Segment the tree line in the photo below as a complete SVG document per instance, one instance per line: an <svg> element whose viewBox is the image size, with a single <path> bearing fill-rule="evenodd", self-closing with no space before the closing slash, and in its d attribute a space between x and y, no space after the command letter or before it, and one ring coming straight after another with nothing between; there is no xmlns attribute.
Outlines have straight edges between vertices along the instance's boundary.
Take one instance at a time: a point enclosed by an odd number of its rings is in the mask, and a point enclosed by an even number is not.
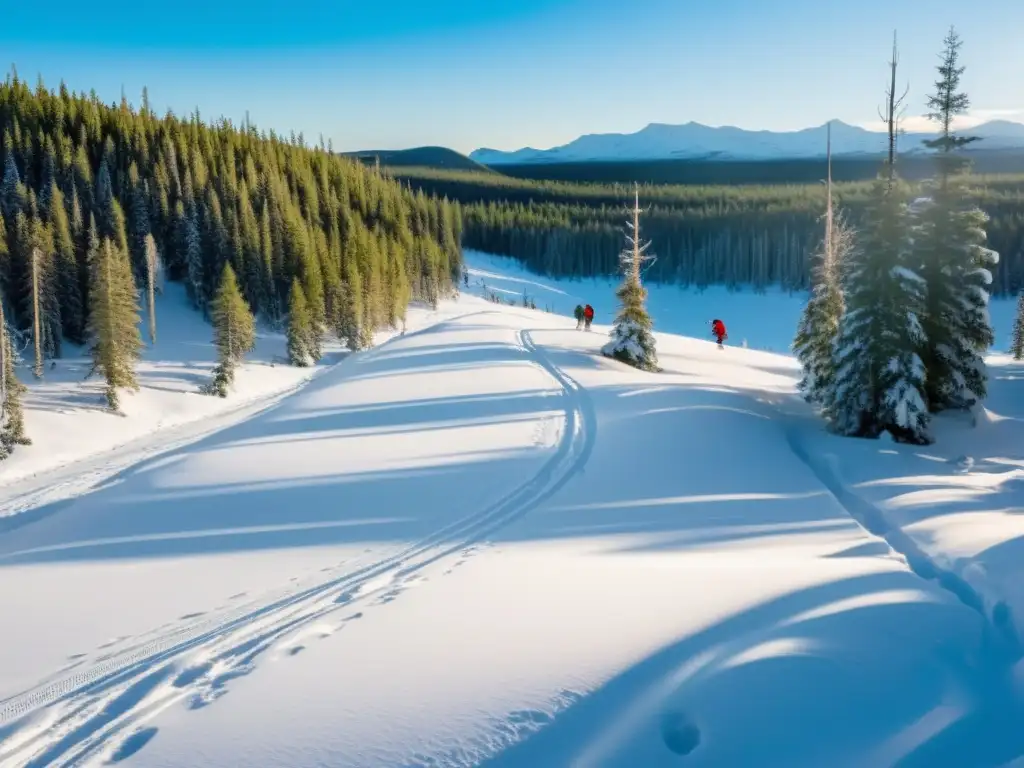
<svg viewBox="0 0 1024 768"><path fill-rule="evenodd" d="M410 299L434 304L456 289L461 270L462 215L458 204L413 191L354 161L336 156L327 144L308 145L302 135L286 137L222 119L207 124L197 111L187 118L153 113L145 90L137 110L122 96L120 104L106 105L94 95L47 89L41 80L33 90L13 71L0 86L0 288L4 320L0 337L0 442L3 454L26 438L18 399L24 388L15 374L15 363L31 354L33 376L45 376L45 361L62 357L65 342L89 346L96 372L106 377L109 406L117 408L117 389L135 388L134 363L142 353L142 305L147 304L149 341L155 342L157 331L154 297L163 278L184 282L189 300L216 328L220 358L214 390L224 395L234 363L251 347L249 325L256 317L273 327L300 324L298 336L289 328L289 354L296 365L318 360L321 338L332 332L354 350L370 345L374 330L403 323Z"/></svg>
<svg viewBox="0 0 1024 768"><path fill-rule="evenodd" d="M811 285L812 257L820 240L820 216L825 204L825 188L820 182L810 184L689 186L648 184L639 186L642 200L646 201L645 232L657 245L658 259L645 274L647 280L700 288L716 285L763 290L775 285L802 292ZM463 171L395 169L394 173L413 187L461 201L464 213L464 247L515 257L536 272L557 277L609 276L617 273L623 203L631 194L626 185L539 181ZM987 227L990 246L1004 256L993 270L993 294L1000 296L1014 295L1024 287L1024 175L970 175L966 195L990 217ZM872 199L872 182L835 183L832 194L852 225L860 226ZM904 181L913 196L921 193L928 181Z"/></svg>
<svg viewBox="0 0 1024 768"><path fill-rule="evenodd" d="M900 442L931 443L930 416L944 410L973 408L987 397L987 376L984 355L994 340L988 312L991 271L1000 256L986 245L987 216L971 198L961 149L975 140L954 131L954 119L968 110L969 98L959 87L964 67L959 64L960 38L952 28L944 41L935 92L928 97L929 115L939 126L939 136L927 143L935 150L933 176L921 189L914 191L897 173L897 143L901 106L906 94L897 96L897 51L895 35L885 110L889 142L888 158L872 187L860 224L854 228L840 215L836 217L828 183L824 240L814 264L814 286L793 343L804 372L800 387L808 401L818 405L836 433L873 438L887 433Z"/></svg>

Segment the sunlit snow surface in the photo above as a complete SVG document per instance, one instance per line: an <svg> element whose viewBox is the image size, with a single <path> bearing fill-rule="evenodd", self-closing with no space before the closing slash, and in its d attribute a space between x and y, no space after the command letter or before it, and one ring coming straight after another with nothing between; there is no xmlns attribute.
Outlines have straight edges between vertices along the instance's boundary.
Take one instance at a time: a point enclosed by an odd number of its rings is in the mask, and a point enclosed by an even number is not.
<svg viewBox="0 0 1024 768"><path fill-rule="evenodd" d="M299 766L998 766L1024 753L1015 675L1020 555L1021 398L1016 363L994 359L992 396L977 428L950 418L939 423L939 443L924 449L830 437L793 394L797 366L784 355L659 333L660 374L641 373L600 357L614 303L598 290L498 269L509 261L470 255L470 293L532 281L571 310L580 296L599 311L590 334L565 316L464 298L441 308L430 325L325 370L280 403L192 443L145 459L77 497L21 513L32 518L0 535L0 615L6 616L0 658L0 765ZM782 350L797 316L777 318L788 297L744 298L776 309L742 313L744 295L721 293L735 311L651 296L656 328L701 335L711 315L725 318L733 341Z"/></svg>

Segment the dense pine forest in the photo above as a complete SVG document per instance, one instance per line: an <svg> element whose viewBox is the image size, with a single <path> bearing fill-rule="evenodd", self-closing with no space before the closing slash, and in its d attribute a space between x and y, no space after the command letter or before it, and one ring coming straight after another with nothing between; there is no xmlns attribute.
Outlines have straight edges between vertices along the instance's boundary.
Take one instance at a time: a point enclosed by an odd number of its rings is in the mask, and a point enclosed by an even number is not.
<svg viewBox="0 0 1024 768"><path fill-rule="evenodd" d="M298 290L310 322L303 357L316 350L320 334L333 331L354 350L370 344L375 328L400 325L411 298L435 303L454 290L461 272L461 213L458 206L414 192L351 159L340 158L323 145L308 147L302 136L285 138L224 120L206 124L197 112L188 118L154 115L145 92L136 111L123 96L120 105L104 105L96 96L48 90L41 81L33 90L13 72L0 87L0 281L5 319L0 361L5 428L10 432L19 386L11 370L14 358L32 358L34 376L45 376L43 361L62 357L64 341L90 345L96 370L107 377L111 407L116 407L116 387L135 387L131 367L143 343L140 328L142 296L151 307L157 273L183 283L196 310L217 322L217 303L239 307L220 295L236 286L248 313L279 327L288 315L290 299ZM155 338L159 320L150 314L149 338Z"/></svg>
<svg viewBox="0 0 1024 768"><path fill-rule="evenodd" d="M820 239L820 217L825 205L825 185L817 184L691 186L683 185L641 185L641 200L646 202L645 231L655 244L658 257L645 279L700 287L712 285L767 287L775 284L804 291L811 284L810 259ZM540 273L558 276L581 277L616 274L624 205L630 202L632 187L622 184L589 184L521 179L496 174L421 168L390 171L415 188L462 202L464 213L464 247L515 256ZM991 217L986 226L989 246L1002 255L994 270L994 295L1011 295L1024 288L1024 175L971 175L969 197ZM836 183L833 195L853 226L860 225L872 193L872 182ZM920 191L922 182L912 182L911 194Z"/></svg>

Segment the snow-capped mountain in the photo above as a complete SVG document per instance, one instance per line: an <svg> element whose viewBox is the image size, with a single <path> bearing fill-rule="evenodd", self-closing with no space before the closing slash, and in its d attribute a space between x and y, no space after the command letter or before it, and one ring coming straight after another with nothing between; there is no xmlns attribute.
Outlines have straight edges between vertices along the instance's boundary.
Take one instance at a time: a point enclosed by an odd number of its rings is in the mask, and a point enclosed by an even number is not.
<svg viewBox="0 0 1024 768"><path fill-rule="evenodd" d="M827 124L791 132L755 131L728 126L713 127L694 122L681 125L652 123L633 134L587 134L565 145L545 150L525 148L511 152L482 148L470 153L471 160L488 165L593 161L686 159L759 160L816 157L825 155ZM831 121L833 153L839 155L876 154L886 151L886 134L836 121ZM1024 124L994 119L969 130L969 134L985 140L974 146L986 149L1024 149ZM900 152L928 151L921 142L934 137L935 133L906 133L899 138Z"/></svg>

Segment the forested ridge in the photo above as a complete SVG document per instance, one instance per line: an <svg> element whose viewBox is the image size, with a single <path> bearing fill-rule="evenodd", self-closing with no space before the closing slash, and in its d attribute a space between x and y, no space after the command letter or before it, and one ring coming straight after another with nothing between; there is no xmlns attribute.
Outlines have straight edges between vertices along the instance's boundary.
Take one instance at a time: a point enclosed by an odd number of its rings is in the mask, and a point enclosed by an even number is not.
<svg viewBox="0 0 1024 768"><path fill-rule="evenodd" d="M689 186L645 184L640 186L641 203L645 205L645 231L659 257L645 275L650 280L700 286L718 284L762 288L775 284L798 290L809 287L811 255L820 241L821 213L825 204L824 184L806 184ZM498 175L422 168L391 171L413 187L462 202L464 214L464 247L517 257L537 272L558 276L614 275L617 271L623 209L631 193L627 185L537 181ZM1002 256L993 270L995 295L1013 294L1024 288L1024 175L974 175L970 177L970 199L991 217L987 225L988 245ZM834 185L834 197L855 227L862 221L871 192L872 182L851 182ZM911 194L920 192L920 183L913 183Z"/></svg>
<svg viewBox="0 0 1024 768"><path fill-rule="evenodd" d="M152 236L161 265L170 279L184 281L194 306L206 315L226 264L230 264L252 312L273 324L284 320L293 279L298 279L314 316L358 348L367 342L372 329L399 322L411 297L433 302L450 290L461 269L459 206L411 191L354 161L337 157L324 146L308 147L301 136L287 139L249 125L237 127L225 120L205 124L197 112L186 118L153 113L145 93L137 111L123 97L120 105L105 105L95 96L29 86L14 74L0 85L0 277L10 329L24 331L33 325L33 274L38 282L45 356L60 357L62 337L81 344L88 340L89 262L107 241L129 255L136 283L145 280L147 234Z"/></svg>

